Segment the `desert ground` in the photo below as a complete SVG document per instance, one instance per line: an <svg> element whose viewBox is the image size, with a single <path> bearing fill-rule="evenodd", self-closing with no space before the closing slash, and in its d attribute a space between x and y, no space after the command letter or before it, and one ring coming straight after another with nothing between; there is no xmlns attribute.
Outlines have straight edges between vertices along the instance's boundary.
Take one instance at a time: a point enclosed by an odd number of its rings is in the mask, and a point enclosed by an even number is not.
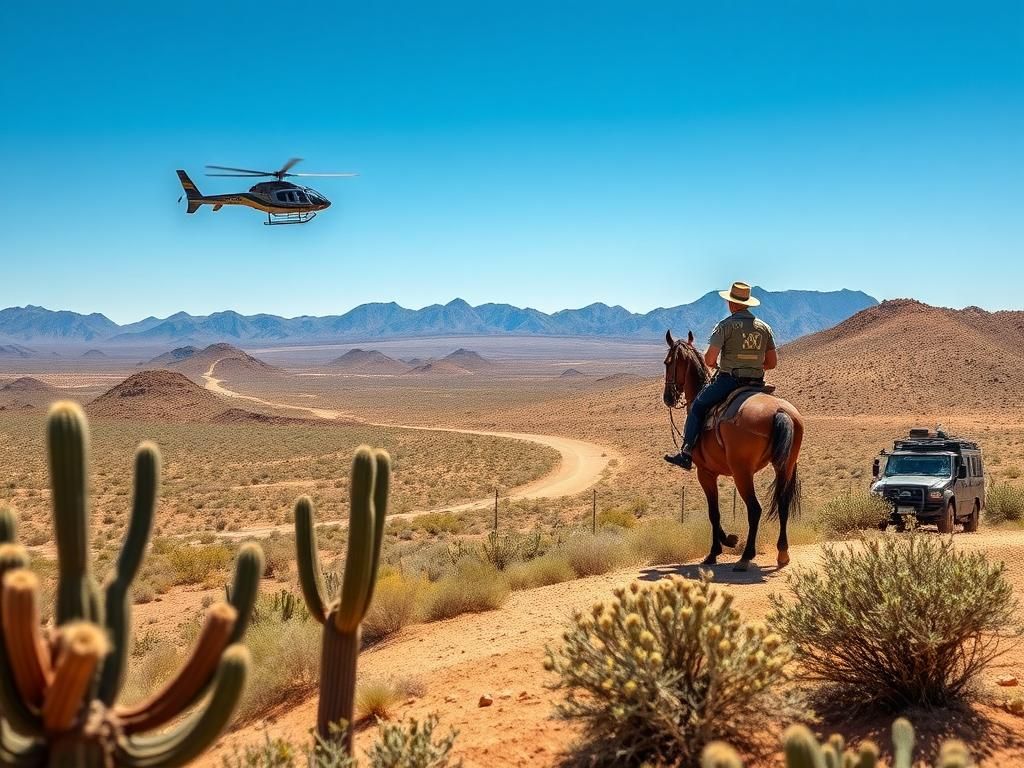
<svg viewBox="0 0 1024 768"><path fill-rule="evenodd" d="M360 657L360 681L392 690L384 715L395 720L435 712L459 733L454 752L470 766L558 765L567 760L580 731L553 716L556 695L542 666L545 646L556 645L573 609L585 610L616 586L676 573L693 578L709 543L703 497L694 478L662 462L672 443L662 393L664 342L473 337L399 340L358 345L253 348L215 345L178 360L165 349L108 351L105 357L51 358L0 362L0 501L16 508L37 566L52 582L53 554L44 441L45 406L58 398L82 402L92 427L91 466L92 518L99 573L108 567L129 511L131 451L143 438L157 441L163 454L163 485L153 552L136 593L134 666L128 694L140 698L179 664L203 607L222 595L234 546L248 538L260 538L269 556L264 593L297 592L290 510L297 496L308 493L317 505L324 559L336 570L344 544L349 455L362 442L387 448L396 462L382 579L431 604L425 612L409 606L398 626L382 630ZM807 420L801 461L803 512L791 525L792 569L814 567L828 539L841 538L823 526L821 512L833 499L866 491L873 456L913 426L936 426L977 439L985 452L987 482L1017 486L1024 471L1024 368L1004 362L1022 328L984 312L938 310L909 302L888 302L835 328L783 347L772 380ZM547 550L582 546L593 526L630 550L589 571L548 579L531 577L523 567L468 610L447 611L439 595L446 578L466 578L450 553L478 546L496 522L500 535L534 537ZM316 632L288 624L291 658L266 649L292 676L288 685L266 673L253 684L268 695L245 703L241 719L201 765L216 765L237 746L262 740L265 733L301 741L315 721ZM1008 671L1024 677L1024 649L1018 646L987 672L980 702L953 718L920 713L913 718L926 745L953 734L968 741L982 765L1024 765L1024 721L1000 708L1006 693L994 681ZM757 567L743 575L731 572L732 552L713 571L745 618L764 618L771 594L787 591L786 569L775 568L774 525L762 525ZM983 521L979 534L955 534L955 545L1003 562L1018 595L1024 594L1024 527ZM785 720L765 711L765 731L747 756L749 765L771 765ZM815 729L886 742L887 719L820 722ZM743 535L746 516L727 479L720 480L725 528ZM671 524L676 549L654 556L654 539Z"/></svg>

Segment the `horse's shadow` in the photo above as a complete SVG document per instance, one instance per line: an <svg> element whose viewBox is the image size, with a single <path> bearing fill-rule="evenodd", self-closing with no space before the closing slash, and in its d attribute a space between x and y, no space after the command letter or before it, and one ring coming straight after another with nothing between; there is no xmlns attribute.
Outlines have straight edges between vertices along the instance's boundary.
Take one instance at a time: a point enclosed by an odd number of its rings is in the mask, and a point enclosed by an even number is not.
<svg viewBox="0 0 1024 768"><path fill-rule="evenodd" d="M688 579L700 580L702 571L710 571L713 577L712 582L722 584L734 584L741 585L766 583L779 575L782 569L777 566L762 567L752 562L747 571L733 571L733 563L729 562L711 566L699 564L694 564L654 566L643 569L638 578L642 581L655 581L675 575Z"/></svg>

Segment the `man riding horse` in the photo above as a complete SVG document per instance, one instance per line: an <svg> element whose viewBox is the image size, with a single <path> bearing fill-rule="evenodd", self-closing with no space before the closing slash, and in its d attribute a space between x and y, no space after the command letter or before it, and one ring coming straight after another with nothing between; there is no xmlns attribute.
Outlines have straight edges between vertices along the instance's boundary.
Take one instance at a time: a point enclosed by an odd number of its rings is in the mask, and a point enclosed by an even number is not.
<svg viewBox="0 0 1024 768"><path fill-rule="evenodd" d="M741 558L734 570L746 570L756 553L757 534L762 511L753 483L756 473L771 464L775 472L767 516L779 519L778 566L789 564L787 528L789 513L798 509L800 497L797 463L803 435L803 422L795 406L771 394L764 384L764 371L776 366L777 356L770 328L751 314L748 308L758 304L745 283L735 283L731 290L719 292L729 303L732 314L716 326L704 356L695 349L692 331L686 340L672 338L671 330L665 334L669 350L664 362L666 371L663 399L668 408L687 407L688 413L680 455L666 455L668 462L687 469L696 464L697 478L707 498L713 545L703 564L714 565L725 547L737 547L738 536L724 532L719 507L718 477L731 476L747 508L748 534ZM728 403L709 420L709 411L728 399ZM718 371L712 378L710 369L717 365ZM702 430L708 433L698 441Z"/></svg>
<svg viewBox="0 0 1024 768"><path fill-rule="evenodd" d="M727 301L731 314L714 327L704 358L705 365L718 371L689 406L682 437L682 444L678 454L665 456L665 460L688 471L692 469L692 453L709 412L715 406L723 402L737 389L750 386L764 386L765 371L777 367L777 353L772 331L768 324L757 318L748 309L759 305L760 301L751 295L751 288L747 283L735 282L729 291L719 291L719 295Z"/></svg>

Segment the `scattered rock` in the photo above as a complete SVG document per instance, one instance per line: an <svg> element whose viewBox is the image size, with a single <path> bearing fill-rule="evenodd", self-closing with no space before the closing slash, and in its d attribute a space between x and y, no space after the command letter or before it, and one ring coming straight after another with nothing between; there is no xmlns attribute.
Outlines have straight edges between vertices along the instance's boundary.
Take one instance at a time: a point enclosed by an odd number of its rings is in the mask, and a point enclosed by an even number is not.
<svg viewBox="0 0 1024 768"><path fill-rule="evenodd" d="M504 690L499 693L499 698L504 700L507 699L511 699L514 693L510 690Z"/></svg>
<svg viewBox="0 0 1024 768"><path fill-rule="evenodd" d="M450 695L446 695L444 701L449 704L454 703L457 701L456 697Z"/></svg>
<svg viewBox="0 0 1024 768"><path fill-rule="evenodd" d="M1020 716L1024 716L1024 697L1020 696L1016 696L1006 702L1005 707L1010 713Z"/></svg>
<svg viewBox="0 0 1024 768"><path fill-rule="evenodd" d="M492 706L493 702L493 697L488 694L483 694L480 698L478 704L480 708Z"/></svg>
<svg viewBox="0 0 1024 768"><path fill-rule="evenodd" d="M1016 676L1007 674L1008 675L1002 675L997 678L997 684L1001 686L1008 687L1018 686L1018 680Z"/></svg>

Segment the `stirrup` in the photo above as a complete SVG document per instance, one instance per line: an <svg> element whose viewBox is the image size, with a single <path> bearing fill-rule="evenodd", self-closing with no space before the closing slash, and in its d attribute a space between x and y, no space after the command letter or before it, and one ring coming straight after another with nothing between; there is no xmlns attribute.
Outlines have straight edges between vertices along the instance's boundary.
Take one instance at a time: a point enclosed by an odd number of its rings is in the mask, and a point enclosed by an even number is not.
<svg viewBox="0 0 1024 768"><path fill-rule="evenodd" d="M686 452L681 451L677 454L666 454L664 457L665 461L675 466L677 466L687 471L692 470L693 463L691 454Z"/></svg>

